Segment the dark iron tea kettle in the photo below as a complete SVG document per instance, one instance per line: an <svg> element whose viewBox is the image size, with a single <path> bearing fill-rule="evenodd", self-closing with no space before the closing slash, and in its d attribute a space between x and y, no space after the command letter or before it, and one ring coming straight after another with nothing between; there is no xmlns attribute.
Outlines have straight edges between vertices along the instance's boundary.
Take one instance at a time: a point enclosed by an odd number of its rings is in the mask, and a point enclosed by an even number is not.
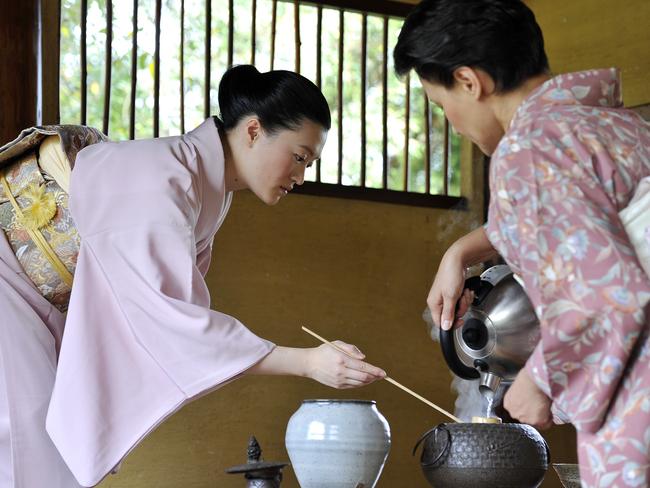
<svg viewBox="0 0 650 488"><path fill-rule="evenodd" d="M443 354L451 370L458 376L465 379L480 379L479 389L487 396L493 395L502 381L512 382L533 351L540 338L539 323L531 303L518 279L506 265L497 265L488 269L479 276L467 279L464 286L475 292L475 298L463 318L463 325L449 330L440 330L440 340Z"/></svg>
<svg viewBox="0 0 650 488"><path fill-rule="evenodd" d="M421 443L423 446L420 463L425 477L433 488L538 488L542 482L550 462L550 453L543 437L532 426L521 424L493 424L457 423L455 424L440 424L423 435L414 448L414 454Z"/></svg>

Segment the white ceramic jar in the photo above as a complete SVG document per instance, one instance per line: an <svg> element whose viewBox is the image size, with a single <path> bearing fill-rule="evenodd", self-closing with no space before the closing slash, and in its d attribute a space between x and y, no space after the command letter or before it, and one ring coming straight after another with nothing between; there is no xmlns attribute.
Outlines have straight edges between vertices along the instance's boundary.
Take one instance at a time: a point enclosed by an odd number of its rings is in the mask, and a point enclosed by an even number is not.
<svg viewBox="0 0 650 488"><path fill-rule="evenodd" d="M285 443L292 465L301 488L370 488L374 487L381 473L390 449L390 428L387 421L378 410L374 401L354 400L304 400L300 407L293 415L289 421L286 432Z"/></svg>

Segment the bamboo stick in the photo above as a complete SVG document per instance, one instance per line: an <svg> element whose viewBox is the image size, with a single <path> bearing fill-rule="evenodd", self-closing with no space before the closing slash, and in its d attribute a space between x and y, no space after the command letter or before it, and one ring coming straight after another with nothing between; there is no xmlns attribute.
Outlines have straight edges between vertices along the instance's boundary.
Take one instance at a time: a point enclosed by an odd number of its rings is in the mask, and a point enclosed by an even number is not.
<svg viewBox="0 0 650 488"><path fill-rule="evenodd" d="M394 385L418 399L446 416L455 422L461 422L461 420L452 414L438 406L434 403L430 401L388 376L383 379ZM333 343L325 339L309 329L303 326L302 325L301 329L322 342L329 345L337 350L350 357L354 357Z"/></svg>

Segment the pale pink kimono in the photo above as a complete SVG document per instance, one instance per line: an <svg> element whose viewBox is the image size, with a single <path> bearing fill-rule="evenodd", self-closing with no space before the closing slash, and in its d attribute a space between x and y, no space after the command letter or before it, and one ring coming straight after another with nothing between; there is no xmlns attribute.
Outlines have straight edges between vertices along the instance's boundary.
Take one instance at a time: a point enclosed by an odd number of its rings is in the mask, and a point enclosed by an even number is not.
<svg viewBox="0 0 650 488"><path fill-rule="evenodd" d="M211 118L185 136L117 143L109 142L90 146L79 153L71 179L70 208L82 240L65 328L60 314L32 290L9 253L2 248L0 301L4 312L7 302L12 316L7 325L17 337L1 335L2 368L0 375L7 393L10 442L0 460L12 473L14 486L24 488L73 486L66 464L80 485L92 486L100 482L144 436L189 401L232 380L267 355L275 345L258 337L234 318L210 309L210 296L204 280L210 261L213 238L225 217L233 195L225 191L223 152L215 122ZM33 430L34 446L23 444L22 428ZM32 393L22 395L19 376L34 384ZM57 364L55 344L62 333L62 341ZM6 451L14 454L7 466Z"/></svg>
<svg viewBox="0 0 650 488"><path fill-rule="evenodd" d="M617 213L628 205L641 179L650 175L650 126L636 114L622 108L618 70L612 69L571 73L555 77L536 89L520 106L492 158L490 173L491 199L486 233L494 246L522 279L541 322L542 339L527 364L527 371L553 400L553 411L573 423L578 432L578 451L583 488L650 486L650 343L647 335L650 321L650 281L642 268Z"/></svg>

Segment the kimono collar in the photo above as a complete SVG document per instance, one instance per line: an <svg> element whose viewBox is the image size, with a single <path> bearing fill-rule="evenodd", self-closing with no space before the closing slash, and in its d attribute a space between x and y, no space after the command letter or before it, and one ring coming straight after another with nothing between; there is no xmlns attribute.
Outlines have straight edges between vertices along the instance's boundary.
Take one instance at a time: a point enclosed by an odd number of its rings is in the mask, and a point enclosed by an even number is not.
<svg viewBox="0 0 650 488"><path fill-rule="evenodd" d="M617 108L623 106L621 92L620 71L616 68L592 70L563 74L553 77L531 92L518 108L509 126L515 126L518 119L527 113L534 112L548 105L578 105L596 107L608 107Z"/></svg>
<svg viewBox="0 0 650 488"><path fill-rule="evenodd" d="M215 232L223 219L223 215L230 203L231 195L226 193L225 184L225 158L219 132L213 118L208 118L199 126L185 135L194 147L196 152L198 185L200 209L197 225L201 237L208 237Z"/></svg>

